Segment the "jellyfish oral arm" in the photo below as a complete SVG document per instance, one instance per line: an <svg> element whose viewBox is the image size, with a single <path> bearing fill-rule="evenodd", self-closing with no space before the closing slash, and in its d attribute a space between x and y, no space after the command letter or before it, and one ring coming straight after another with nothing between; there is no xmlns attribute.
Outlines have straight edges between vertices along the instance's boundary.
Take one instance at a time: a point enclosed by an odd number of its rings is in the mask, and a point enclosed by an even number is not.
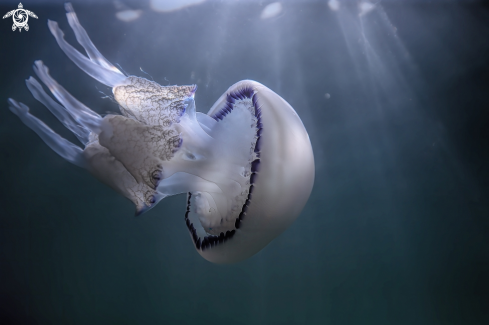
<svg viewBox="0 0 489 325"><path fill-rule="evenodd" d="M187 193L187 204L184 219L197 252L208 260L217 263L233 263L252 256L287 228L299 215L310 195L314 180L314 159L308 135L297 113L284 99L260 83L249 80L240 81L229 88L206 114L196 112L194 96L197 89L196 85L180 86L164 86L141 77L127 76L109 62L96 48L79 22L71 4L66 4L68 22L87 55L82 54L64 40L64 35L55 21L49 21L48 26L60 47L77 66L98 81L111 87L121 114L110 114L103 117L80 102L50 76L48 69L40 60L35 62L34 71L56 99L49 96L38 81L31 76L26 82L28 88L36 99L49 109L80 141L81 146L72 143L57 134L41 121L29 113L29 107L9 98L10 109L52 149L68 161L87 170L98 179L132 201L136 207L136 216L146 212L167 196L183 193Z"/></svg>
<svg viewBox="0 0 489 325"><path fill-rule="evenodd" d="M29 113L29 108L24 104L16 101L10 98L8 101L9 102L10 110L20 118L23 123L37 133L52 150L68 161L80 167L86 167L86 163L83 157L81 148L75 145L63 138L53 131L44 123Z"/></svg>
<svg viewBox="0 0 489 325"><path fill-rule="evenodd" d="M125 79L125 75L108 61L96 48L91 41L86 32L79 22L71 4L67 3L65 7L67 14L68 21L76 36L77 40L87 53L88 58L79 52L77 50L64 40L64 34L59 28L57 22L48 20L48 26L52 34L55 38L58 44L63 51L79 68L92 77L100 82L112 87L120 83Z"/></svg>

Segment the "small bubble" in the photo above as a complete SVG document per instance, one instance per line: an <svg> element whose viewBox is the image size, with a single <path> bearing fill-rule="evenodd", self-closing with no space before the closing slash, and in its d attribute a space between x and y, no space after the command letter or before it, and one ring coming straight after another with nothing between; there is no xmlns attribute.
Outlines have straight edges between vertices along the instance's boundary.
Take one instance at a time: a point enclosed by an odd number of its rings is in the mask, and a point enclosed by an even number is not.
<svg viewBox="0 0 489 325"><path fill-rule="evenodd" d="M325 96L326 99L330 99L331 97L332 96L328 93L326 93Z"/></svg>

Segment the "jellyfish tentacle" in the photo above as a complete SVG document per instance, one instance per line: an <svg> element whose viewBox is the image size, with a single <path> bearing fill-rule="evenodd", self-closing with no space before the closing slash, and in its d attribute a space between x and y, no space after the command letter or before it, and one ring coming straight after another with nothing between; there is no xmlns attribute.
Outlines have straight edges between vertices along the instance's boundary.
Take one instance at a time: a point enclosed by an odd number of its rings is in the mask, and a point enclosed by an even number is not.
<svg viewBox="0 0 489 325"><path fill-rule="evenodd" d="M94 45L90 39L86 31L82 26L79 21L71 3L66 3L65 8L67 12L66 15L70 26L75 34L76 38L78 42L85 50L88 56L92 62L97 64L102 67L106 68L115 72L123 76L123 73L108 61L98 50Z"/></svg>
<svg viewBox="0 0 489 325"><path fill-rule="evenodd" d="M43 122L29 113L29 107L22 103L18 102L11 98L8 99L9 105L9 109L20 118L23 123L39 135L46 144L55 152L68 161L82 168L86 168L86 161L83 155L83 150L79 147L57 134Z"/></svg>
<svg viewBox="0 0 489 325"><path fill-rule="evenodd" d="M35 61L34 70L37 75L41 80L50 90L56 98L66 109L73 118L84 127L96 133L100 133L101 116L84 105L75 98L52 78L49 74L48 68L39 60Z"/></svg>
<svg viewBox="0 0 489 325"><path fill-rule="evenodd" d="M119 70L114 67L117 71L117 72L104 66L98 64L86 57L78 51L64 39L64 34L55 21L48 20L48 26L52 34L55 38L58 44L65 54L82 70L93 78L108 86L113 87L123 82L126 78Z"/></svg>
<svg viewBox="0 0 489 325"><path fill-rule="evenodd" d="M40 83L39 83L35 78L31 77L25 81L28 88L36 100L40 102L51 111L52 114L56 116L61 123L72 132L74 133L82 144L86 145L89 139L90 130L81 125L79 125L76 121L71 115L63 106L59 104L48 95L43 89Z"/></svg>

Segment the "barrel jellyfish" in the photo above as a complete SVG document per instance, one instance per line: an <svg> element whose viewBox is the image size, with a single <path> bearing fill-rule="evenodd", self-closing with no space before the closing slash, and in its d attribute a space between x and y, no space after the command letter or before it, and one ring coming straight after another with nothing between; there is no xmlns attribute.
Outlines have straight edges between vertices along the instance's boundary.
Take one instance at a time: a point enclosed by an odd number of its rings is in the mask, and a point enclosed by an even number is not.
<svg viewBox="0 0 489 325"><path fill-rule="evenodd" d="M9 98L9 108L53 150L69 162L86 169L94 176L133 202L136 207L136 216L146 212L167 196L183 193L187 193L186 210L181 213L197 252L213 263L233 263L254 255L288 227L299 215L310 195L314 179L314 157L308 134L298 115L286 101L270 89L255 81L245 80L232 85L205 114L196 112L195 101L196 85L182 86L164 86L141 77L125 75L105 58L96 48L81 25L71 5L66 4L67 18L77 40L87 53L86 57L64 40L64 35L55 21L48 21L48 27L62 50L81 70L100 82L112 88L114 99L119 104L120 114L100 115L77 100L51 77L46 66L40 61L36 61L33 67L37 76L49 89L57 101L48 95L33 76L26 80L27 87L35 98L50 110L80 141L83 148L68 141L56 133L40 120L30 114L28 106Z"/></svg>

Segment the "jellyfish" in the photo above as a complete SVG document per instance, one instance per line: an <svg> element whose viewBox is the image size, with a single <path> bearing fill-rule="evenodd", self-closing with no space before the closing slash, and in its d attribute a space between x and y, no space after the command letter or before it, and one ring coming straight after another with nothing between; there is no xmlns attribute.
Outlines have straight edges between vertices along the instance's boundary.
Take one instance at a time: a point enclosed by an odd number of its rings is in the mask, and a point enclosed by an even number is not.
<svg viewBox="0 0 489 325"><path fill-rule="evenodd" d="M252 80L243 80L231 86L205 114L196 111L195 101L196 85L176 86L164 86L141 77L125 75L98 51L79 22L71 4L66 4L67 18L77 40L87 53L86 57L65 41L63 33L55 21L48 21L48 27L62 50L80 69L98 81L112 88L114 99L119 104L120 114L99 115L76 99L52 78L42 61L36 61L33 67L36 75L48 87L55 99L48 95L33 76L26 80L26 85L34 97L51 111L78 139L82 147L63 138L30 113L27 105L8 98L10 110L20 118L23 123L37 133L48 146L66 160L89 171L93 176L133 202L136 207L136 215L140 215L152 208L166 196L187 193L186 209L182 214L195 248L202 257L214 263L234 263L254 255L285 230L298 216L309 198L314 180L314 158L309 136L299 116L285 100L264 85Z"/></svg>

